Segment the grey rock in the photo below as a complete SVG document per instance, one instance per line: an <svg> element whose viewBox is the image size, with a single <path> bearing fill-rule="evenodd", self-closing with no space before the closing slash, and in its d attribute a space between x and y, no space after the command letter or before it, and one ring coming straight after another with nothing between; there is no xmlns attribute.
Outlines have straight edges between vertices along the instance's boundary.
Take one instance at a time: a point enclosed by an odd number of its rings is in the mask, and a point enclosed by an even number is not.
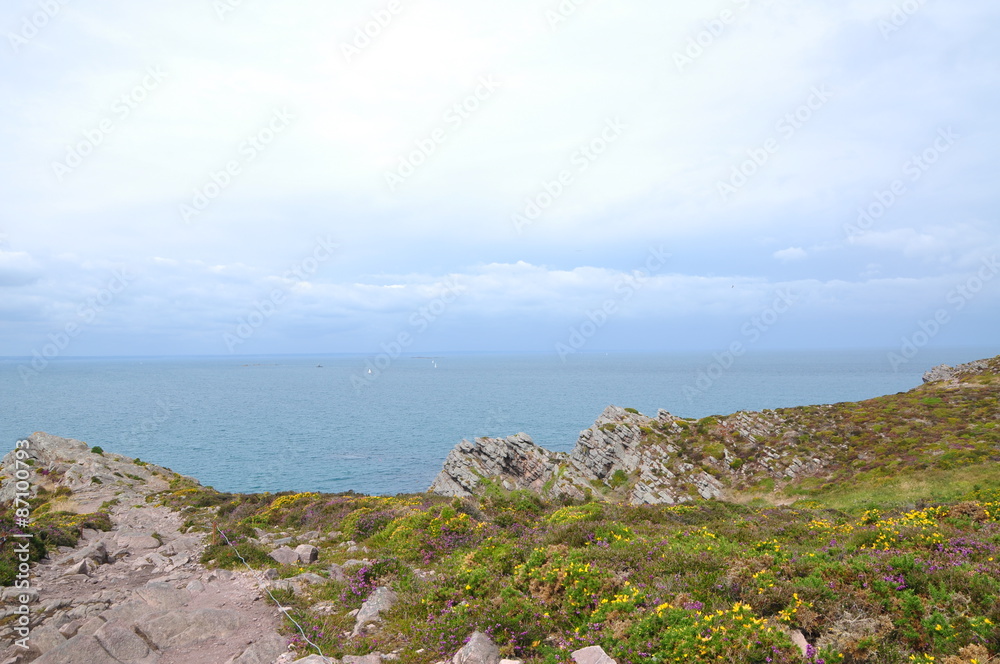
<svg viewBox="0 0 1000 664"><path fill-rule="evenodd" d="M84 559L78 562L73 563L64 571L64 576L80 575L89 576L92 571L97 566L89 559Z"/></svg>
<svg viewBox="0 0 1000 664"><path fill-rule="evenodd" d="M312 573L302 573L288 580L296 584L313 585L319 585L327 582L327 579L319 575Z"/></svg>
<svg viewBox="0 0 1000 664"><path fill-rule="evenodd" d="M271 543L277 546L282 546L288 544L292 542L294 538L290 537L284 537L276 539Z"/></svg>
<svg viewBox="0 0 1000 664"><path fill-rule="evenodd" d="M389 610L394 606L398 599L397 594L388 587L381 586L376 589L362 605L356 616L356 623L351 636L356 636L360 634L364 627L369 623L380 619L380 614Z"/></svg>
<svg viewBox="0 0 1000 664"><path fill-rule="evenodd" d="M299 560L298 553L285 545L269 553L270 557L280 564L291 565L298 564Z"/></svg>
<svg viewBox="0 0 1000 664"><path fill-rule="evenodd" d="M119 621L114 621L106 624L96 632L95 637L107 652L117 659L123 661L139 660L149 654L150 650L145 641L126 623Z"/></svg>
<svg viewBox="0 0 1000 664"><path fill-rule="evenodd" d="M489 637L478 631L474 632L467 644L454 655L452 662L454 664L499 664L500 659L499 650L497 646Z"/></svg>
<svg viewBox="0 0 1000 664"><path fill-rule="evenodd" d="M47 625L31 630L29 642L32 648L36 650L40 653L45 653L57 648L66 642L68 638L53 626Z"/></svg>
<svg viewBox="0 0 1000 664"><path fill-rule="evenodd" d="M307 544L301 544L295 550L296 555L297 553L299 563L310 564L316 561L319 555L319 551L317 547Z"/></svg>
<svg viewBox="0 0 1000 664"><path fill-rule="evenodd" d="M279 635L273 634L272 635L264 637L250 645L240 656L233 660L232 664L272 664L283 654L287 652L287 639Z"/></svg>
<svg viewBox="0 0 1000 664"><path fill-rule="evenodd" d="M293 664L338 664L338 661L334 659L322 657L316 654L313 654L294 661Z"/></svg>
<svg viewBox="0 0 1000 664"><path fill-rule="evenodd" d="M264 578L270 580L274 580L279 578L279 571L275 568L268 568L263 574Z"/></svg>
<svg viewBox="0 0 1000 664"><path fill-rule="evenodd" d="M192 596L187 590L178 589L166 583L150 583L145 586L136 590L136 594L152 608L169 611L184 607L191 600Z"/></svg>
<svg viewBox="0 0 1000 664"><path fill-rule="evenodd" d="M75 619L64 624L59 628L59 632L65 639L69 639L76 635L84 624L84 621L80 619Z"/></svg>
<svg viewBox="0 0 1000 664"><path fill-rule="evenodd" d="M127 533L125 534L120 534L117 539L117 543L119 547L129 549L133 551L140 551L153 550L157 549L161 546L161 542L150 533Z"/></svg>
<svg viewBox="0 0 1000 664"><path fill-rule="evenodd" d="M329 574L331 579L337 581L344 581L346 577L343 566L335 564L331 564L329 568Z"/></svg>
<svg viewBox="0 0 1000 664"><path fill-rule="evenodd" d="M577 664L617 664L600 646L592 646L580 650L574 651L571 655Z"/></svg>
<svg viewBox="0 0 1000 664"><path fill-rule="evenodd" d="M243 624L239 614L219 609L201 609L193 611L171 611L143 625L142 630L149 640L160 649L190 646L207 640L224 638L242 628Z"/></svg>
<svg viewBox="0 0 1000 664"><path fill-rule="evenodd" d="M381 664L382 658L381 654L376 652L363 656L345 655L342 660L343 664Z"/></svg>
<svg viewBox="0 0 1000 664"><path fill-rule="evenodd" d="M68 640L58 647L44 654L33 662L36 664L100 664L121 664L121 661L113 657L98 641L94 636L79 635Z"/></svg>

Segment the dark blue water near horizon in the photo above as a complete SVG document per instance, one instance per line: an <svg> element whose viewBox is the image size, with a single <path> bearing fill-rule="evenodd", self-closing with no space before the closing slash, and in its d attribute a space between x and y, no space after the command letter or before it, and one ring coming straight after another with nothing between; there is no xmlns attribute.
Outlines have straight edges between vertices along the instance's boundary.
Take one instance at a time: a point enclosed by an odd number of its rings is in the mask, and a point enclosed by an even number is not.
<svg viewBox="0 0 1000 664"><path fill-rule="evenodd" d="M864 399L907 390L920 384L923 371L938 363L954 364L995 355L998 349L926 349L896 372L882 350L757 352L739 358L710 383L696 380L713 362L712 354L580 354L563 361L550 354L429 354L400 358L360 391L350 378L365 375L365 356L178 358L70 358L55 361L25 382L17 370L26 360L0 359L0 448L11 449L15 441L35 431L76 438L111 451L164 465L223 491L356 491L375 494L421 491L428 487L448 452L462 439L527 432L538 444L555 450L570 451L580 431L589 427L608 404L634 408L654 417L659 408L687 417Z"/></svg>

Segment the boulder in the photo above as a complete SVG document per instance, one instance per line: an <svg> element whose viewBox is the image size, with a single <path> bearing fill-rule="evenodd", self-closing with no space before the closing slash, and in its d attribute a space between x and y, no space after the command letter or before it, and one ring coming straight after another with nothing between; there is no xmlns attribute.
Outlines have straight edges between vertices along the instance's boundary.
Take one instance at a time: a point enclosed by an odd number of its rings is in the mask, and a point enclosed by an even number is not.
<svg viewBox="0 0 1000 664"><path fill-rule="evenodd" d="M33 662L36 664L79 664L83 663L90 664L121 664L121 661L109 654L94 636L79 635L68 640L58 647L44 654Z"/></svg>
<svg viewBox="0 0 1000 664"><path fill-rule="evenodd" d="M269 556L277 562L281 564L290 565L299 564L299 556L297 552L286 546L282 546L270 553Z"/></svg>
<svg viewBox="0 0 1000 664"><path fill-rule="evenodd" d="M381 654L376 652L363 656L345 655L342 659L343 664L381 664L382 659Z"/></svg>
<svg viewBox="0 0 1000 664"><path fill-rule="evenodd" d="M232 664L273 664L280 656L288 651L287 646L287 638L275 634L263 638L250 645L240 656L233 660Z"/></svg>
<svg viewBox="0 0 1000 664"><path fill-rule="evenodd" d="M470 638L467 644L454 655L452 662L454 664L500 664L499 647L486 635L477 631Z"/></svg>
<svg viewBox="0 0 1000 664"><path fill-rule="evenodd" d="M303 564L311 564L317 560L319 556L319 551L317 547L307 544L301 544L294 550L298 557L298 561Z"/></svg>
<svg viewBox="0 0 1000 664"><path fill-rule="evenodd" d="M618 664L599 646L592 646L580 650L574 651L571 655L577 664Z"/></svg>
<svg viewBox="0 0 1000 664"><path fill-rule="evenodd" d="M395 604L398 599L397 594L388 587L378 587L362 605L356 616L356 623L351 636L356 636L360 634L366 624L379 620L381 613L390 610Z"/></svg>
<svg viewBox="0 0 1000 664"><path fill-rule="evenodd" d="M117 659L125 662L140 659L149 654L150 650L147 644L129 625L120 621L114 621L106 624L93 635L107 652Z"/></svg>

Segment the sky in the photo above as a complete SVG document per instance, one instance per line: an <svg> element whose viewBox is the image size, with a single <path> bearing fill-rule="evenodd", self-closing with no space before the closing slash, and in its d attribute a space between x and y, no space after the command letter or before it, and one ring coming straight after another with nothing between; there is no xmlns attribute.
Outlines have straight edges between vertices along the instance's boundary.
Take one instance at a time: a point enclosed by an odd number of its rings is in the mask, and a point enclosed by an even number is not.
<svg viewBox="0 0 1000 664"><path fill-rule="evenodd" d="M423 0L102 2L8 0L0 21L0 356L220 355L485 351L579 352L884 347L907 356L923 347L994 346L1000 321L999 206L1000 6L993 0L686 1L620 0L506 0L502 3Z"/></svg>

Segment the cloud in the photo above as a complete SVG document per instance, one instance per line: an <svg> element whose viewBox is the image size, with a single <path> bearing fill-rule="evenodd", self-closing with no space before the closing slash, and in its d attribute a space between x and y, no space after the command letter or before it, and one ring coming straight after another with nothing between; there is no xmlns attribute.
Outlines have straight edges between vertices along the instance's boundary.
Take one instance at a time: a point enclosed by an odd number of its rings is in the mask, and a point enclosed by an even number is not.
<svg viewBox="0 0 1000 664"><path fill-rule="evenodd" d="M24 286L34 283L38 280L41 274L41 268L30 255L24 252L6 251L0 249L0 287L6 287L10 288Z"/></svg>
<svg viewBox="0 0 1000 664"><path fill-rule="evenodd" d="M808 257L808 252L802 248L796 247L792 247L774 252L773 257L782 262L788 262L801 261Z"/></svg>

